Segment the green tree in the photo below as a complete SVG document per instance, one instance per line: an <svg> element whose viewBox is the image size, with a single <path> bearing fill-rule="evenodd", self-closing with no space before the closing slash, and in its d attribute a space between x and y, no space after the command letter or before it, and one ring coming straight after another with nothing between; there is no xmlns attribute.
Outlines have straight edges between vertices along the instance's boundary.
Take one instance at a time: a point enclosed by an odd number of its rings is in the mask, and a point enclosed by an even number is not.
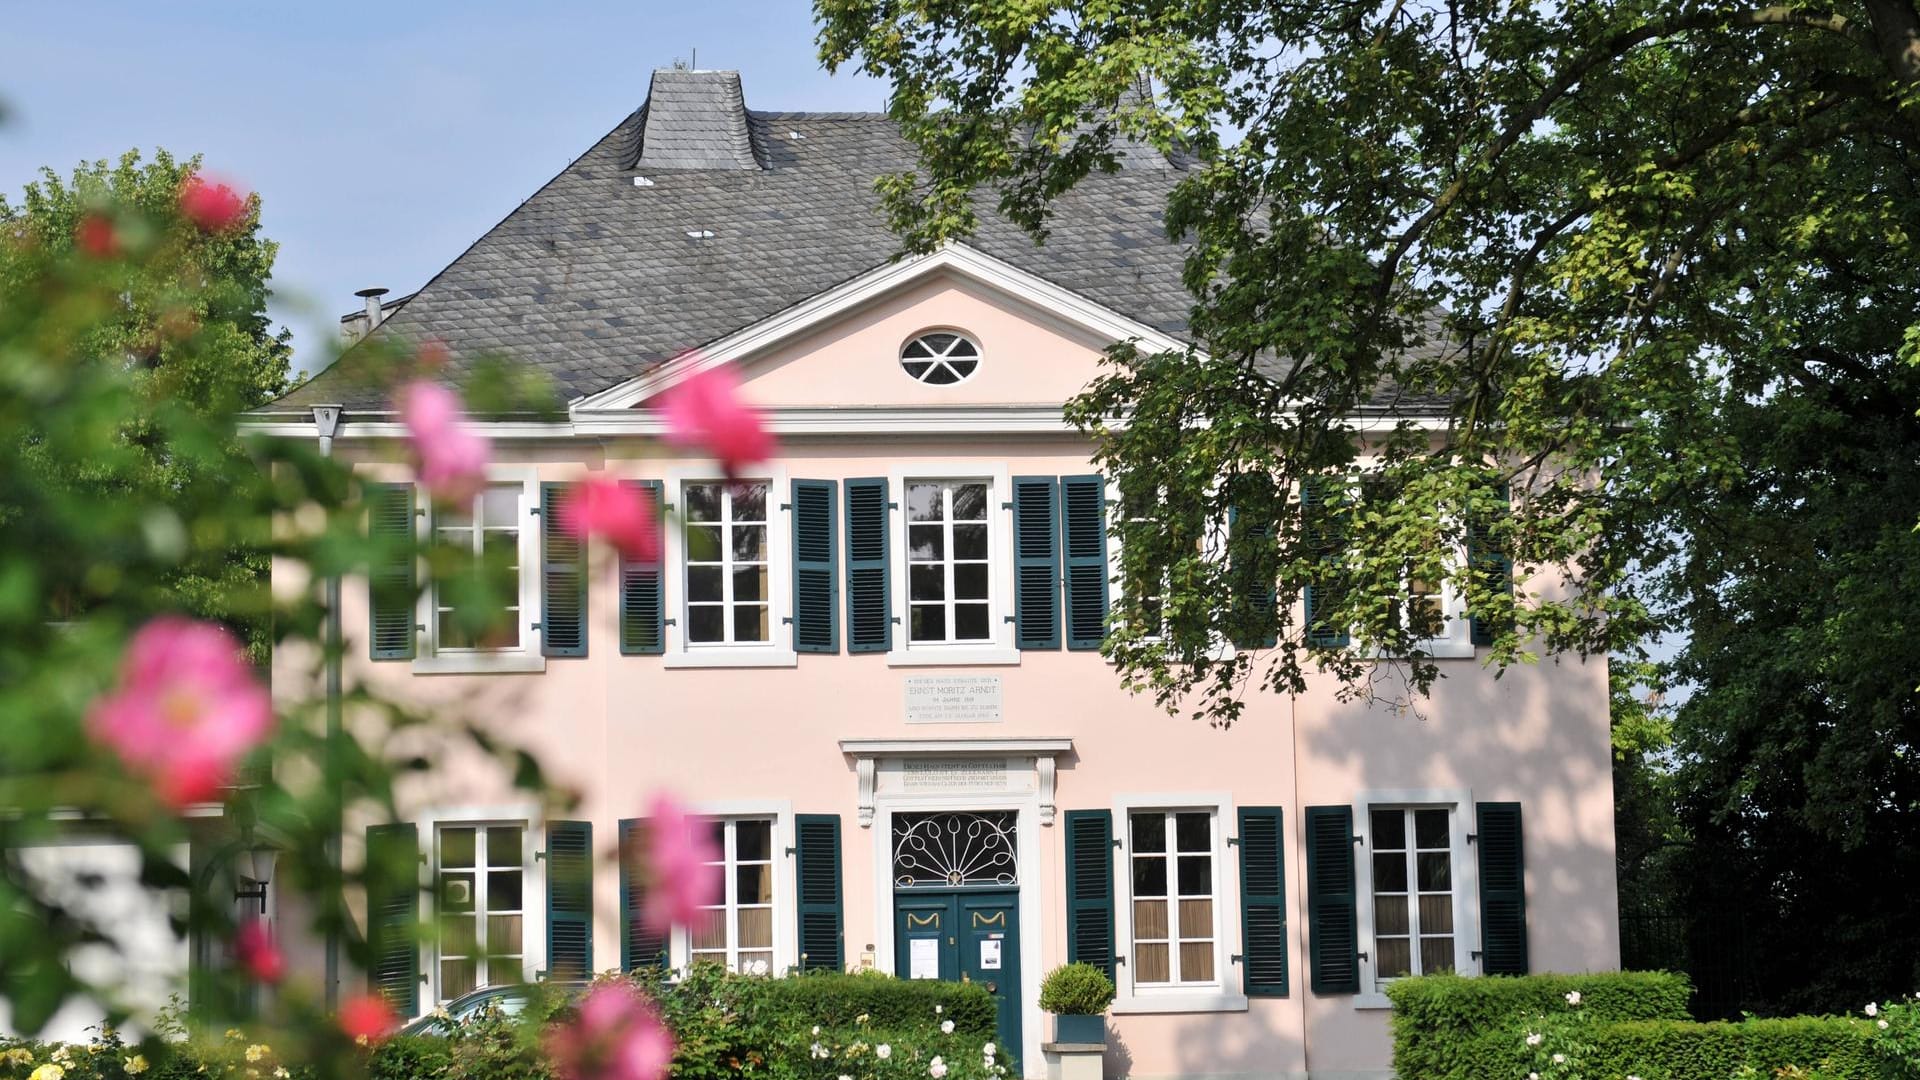
<svg viewBox="0 0 1920 1080"><path fill-rule="evenodd" d="M1293 690L1319 665L1359 696L1426 691L1439 671L1420 655L1412 583L1447 578L1497 633L1492 662L1502 666L1548 652L1615 653L1663 626L1692 632L1670 674L1692 685L1675 718L1677 785L1695 854L1758 920L1748 982L1779 1003L1793 986L1831 1008L1911 988L1920 932L1887 915L1910 908L1920 827L1920 729L1912 677L1916 539L1911 529L1920 351L1920 9L1910 0L1761 4L1708 0L1493 4L1475 1L999 3L988 0L817 0L823 58L889 79L892 111L920 152L920 170L879 181L883 206L911 249L965 236L985 203L1044 237L1050 202L1096 170L1116 167L1118 140L1149 141L1181 165L1165 216L1170 237L1185 244L1195 349L1161 356L1120 348L1074 410L1124 490L1157 493L1155 510L1117 522L1128 577L1165 583L1158 611L1119 630L1109 647L1121 674L1166 702L1230 723L1248 683ZM1357 499L1339 484L1301 513L1301 481L1349 471L1364 440L1381 474ZM1469 533L1537 578L1512 599L1459 551ZM1225 559L1196 557L1194 524L1228 517L1239 520ZM1295 602L1311 586L1323 630L1350 628L1354 649L1300 625ZM1276 639L1276 648L1209 663L1207 641ZM1279 604L1231 602L1260 592L1278 570Z"/></svg>

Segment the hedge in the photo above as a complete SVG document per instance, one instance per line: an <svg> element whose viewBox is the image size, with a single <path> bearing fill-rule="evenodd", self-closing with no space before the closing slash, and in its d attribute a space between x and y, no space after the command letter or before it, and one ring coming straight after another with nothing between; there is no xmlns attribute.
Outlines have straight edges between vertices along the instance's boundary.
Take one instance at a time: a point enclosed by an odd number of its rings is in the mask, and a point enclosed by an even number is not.
<svg viewBox="0 0 1920 1080"><path fill-rule="evenodd" d="M1795 1017L1712 1023L1650 1021L1609 1024L1596 1027L1582 1075L1600 1080L1636 1075L1645 1080L1727 1080L1748 1065L1767 1078L1788 1067L1811 1070L1834 1080L1877 1080L1885 1074L1872 1049L1868 1030L1859 1020L1834 1017Z"/></svg>
<svg viewBox="0 0 1920 1080"><path fill-rule="evenodd" d="M954 1021L956 1032L991 1040L997 1032L997 1007L994 997L981 985L933 980L903 980L877 973L844 974L826 972L759 981L768 1007L828 1028L849 1028L864 1014L872 1027L882 1029L909 1029L924 1025L934 1016Z"/></svg>
<svg viewBox="0 0 1920 1080"><path fill-rule="evenodd" d="M1506 1036L1518 1018L1572 1012L1566 995L1578 991L1583 1014L1600 1021L1685 1020L1691 989L1687 976L1662 972L1619 972L1594 974L1544 974L1519 977L1438 975L1394 980L1386 990L1391 1003L1395 1069L1402 1080L1477 1080L1507 1074L1488 1070L1506 1059Z"/></svg>

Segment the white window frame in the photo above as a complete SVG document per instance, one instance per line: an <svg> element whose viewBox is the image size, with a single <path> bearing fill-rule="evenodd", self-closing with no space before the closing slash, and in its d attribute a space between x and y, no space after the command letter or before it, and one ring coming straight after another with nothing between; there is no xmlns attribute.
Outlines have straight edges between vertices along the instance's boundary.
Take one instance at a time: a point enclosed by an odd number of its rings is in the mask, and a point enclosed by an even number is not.
<svg viewBox="0 0 1920 1080"><path fill-rule="evenodd" d="M665 555L668 621L664 629L664 666L670 669L695 668L797 667L791 627L792 553L791 483L784 465L745 479L764 480L768 485L767 512L767 569L769 640L763 643L727 644L689 642L686 627L686 593L687 555L683 520L685 489L689 483L724 482L724 478L705 468L668 469L664 490L670 514L665 530Z"/></svg>
<svg viewBox="0 0 1920 1080"><path fill-rule="evenodd" d="M540 477L534 466L491 466L487 471L487 486L519 484L522 511L518 543L520 566L519 593L519 645L504 649L440 649L438 645L437 586L423 589L416 607L415 624L426 628L417 632L418 654L411 664L414 674L541 673L547 667L536 625L541 611L541 562ZM424 540L434 537L433 508L424 488L415 489L427 512L415 516L416 536Z"/></svg>
<svg viewBox="0 0 1920 1080"><path fill-rule="evenodd" d="M1358 935L1363 955L1360 961L1360 992L1353 998L1356 1009L1384 1009L1390 1006L1383 989L1391 980L1378 977L1373 905L1371 809L1444 809L1449 811L1449 843L1452 864L1455 968L1463 976L1481 975L1478 865L1477 853L1468 838L1472 829L1471 817L1475 806L1470 788L1451 789L1387 789L1360 791L1351 803L1356 837L1355 884Z"/></svg>
<svg viewBox="0 0 1920 1080"><path fill-rule="evenodd" d="M1441 582L1441 634L1416 640L1415 647L1429 659L1472 659L1474 655L1470 624L1466 616L1466 600L1451 579ZM1356 493L1365 476L1378 470L1377 458L1362 458L1348 478L1348 490ZM1465 549L1456 545L1449 560L1456 568L1466 564ZM1304 594L1296 606L1296 623L1304 629L1306 615ZM1407 584L1407 575L1403 572L1400 579L1403 586Z"/></svg>
<svg viewBox="0 0 1920 1080"><path fill-rule="evenodd" d="M1117 841L1115 876L1115 942L1125 960L1116 965L1116 997L1112 1009L1115 1014L1226 1012L1246 1011L1248 1007L1238 964L1232 958L1239 953L1239 918L1229 916L1239 910L1237 858L1228 869L1232 852L1226 840L1235 823L1231 795L1225 792L1167 792L1117 795L1112 806ZM1214 912L1214 980L1205 984L1135 986L1134 978L1131 814L1135 812L1206 812L1212 816L1212 861ZM1176 868L1170 861L1168 869L1170 887ZM1169 925L1178 917L1170 902ZM1174 837L1169 833L1169 849L1174 846Z"/></svg>
<svg viewBox="0 0 1920 1080"><path fill-rule="evenodd" d="M770 975L785 976L798 964L797 928L794 915L797 908L794 839L796 835L792 803L784 800L732 800L701 802L688 806L689 816L711 820L763 820L772 822L773 886L773 955ZM690 931L684 926L675 926L669 936L669 964L677 970L685 971L691 964ZM730 894L735 886L729 880L725 891Z"/></svg>
<svg viewBox="0 0 1920 1080"><path fill-rule="evenodd" d="M424 846L422 872L426 886L423 913L424 925L437 925L439 916L439 829L444 826L520 824L524 827L526 839L522 868L522 981L534 981L546 967L546 859L537 856L544 851L546 822L540 805L532 802L497 803L435 807L414 817ZM418 996L422 1015L442 1002L437 946L423 941L418 947L426 977L424 992Z"/></svg>
<svg viewBox="0 0 1920 1080"><path fill-rule="evenodd" d="M1010 615L1013 584L1011 478L1005 463L974 461L922 461L910 469L898 468L889 473L889 560L892 591L893 644L888 656L889 666L943 666L1018 665L1021 660ZM907 484L915 482L986 482L989 555L988 573L989 589L988 622L991 639L980 642L941 643L909 642L910 616L908 553Z"/></svg>
<svg viewBox="0 0 1920 1080"><path fill-rule="evenodd" d="M902 340L895 352L896 367L902 375L918 385L942 389L966 383L979 374L985 359L985 350L979 338L973 333L949 326L930 326L917 331ZM904 369L909 359L905 354L906 349L919 340L932 334L950 334L971 344L974 350L973 356L959 359L973 359L975 363L972 371L959 377L952 383L930 383L923 377L916 377ZM930 362L936 364L945 363L948 356L933 357Z"/></svg>
<svg viewBox="0 0 1920 1080"><path fill-rule="evenodd" d="M1109 605L1113 611L1123 611L1121 602L1128 596L1121 558L1121 539L1108 528ZM1210 522L1205 540L1208 553L1217 558L1225 558L1228 523L1224 518L1217 518ZM1214 662L1230 661L1237 655L1237 647L1223 637L1215 635L1207 657ZM1121 489L1116 481L1109 479L1106 484L1106 498L1110 506L1124 506ZM1148 635L1150 641L1161 641L1161 634Z"/></svg>

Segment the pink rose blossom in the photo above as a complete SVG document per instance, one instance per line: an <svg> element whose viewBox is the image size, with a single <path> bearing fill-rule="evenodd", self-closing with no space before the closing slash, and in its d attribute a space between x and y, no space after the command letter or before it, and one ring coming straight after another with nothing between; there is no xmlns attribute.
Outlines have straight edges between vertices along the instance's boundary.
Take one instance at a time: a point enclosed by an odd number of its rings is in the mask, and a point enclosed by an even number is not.
<svg viewBox="0 0 1920 1080"><path fill-rule="evenodd" d="M350 1038L363 1043L379 1041L399 1027L400 1019L390 1004L382 997L372 994L362 994L351 998L340 1006L336 1019L341 1030Z"/></svg>
<svg viewBox="0 0 1920 1080"><path fill-rule="evenodd" d="M274 725L269 693L255 678L234 637L219 626L178 616L161 616L136 632L123 659L119 687L93 705L86 720L90 736L113 751L130 770L148 777L163 800L176 808L207 800L229 779L237 762L266 738Z"/></svg>
<svg viewBox="0 0 1920 1080"><path fill-rule="evenodd" d="M246 196L230 184L206 179L196 173L186 178L180 187L179 204L184 215L204 232L221 232L238 224L246 212Z"/></svg>
<svg viewBox="0 0 1920 1080"><path fill-rule="evenodd" d="M89 213L82 218L76 228L74 238L76 247L86 255L99 259L112 258L120 253L121 247L116 227L111 219L99 213Z"/></svg>
<svg viewBox="0 0 1920 1080"><path fill-rule="evenodd" d="M648 873L645 919L650 926L662 930L692 924L704 908L720 901L722 882L717 864L722 858L706 822L688 816L675 799L665 794L655 796L649 812L647 861Z"/></svg>
<svg viewBox="0 0 1920 1080"><path fill-rule="evenodd" d="M561 527L568 534L584 541L594 536L604 537L627 559L643 562L657 562L661 557L660 525L651 505L651 498L640 490L611 477L595 474L569 485L558 510Z"/></svg>
<svg viewBox="0 0 1920 1080"><path fill-rule="evenodd" d="M590 991L579 1006L577 1018L571 1023L554 1025L547 1033L546 1048L557 1076L564 1080L660 1080L667 1075L674 1049L673 1038L661 1020L652 1001L629 983L603 983Z"/></svg>
<svg viewBox="0 0 1920 1080"><path fill-rule="evenodd" d="M459 397L453 390L434 382L419 380L404 384L395 396L396 406L407 430L416 460L416 471L421 484L436 499L444 503L462 503L475 497L483 485L491 451L487 439L461 427L463 416Z"/></svg>
<svg viewBox="0 0 1920 1080"><path fill-rule="evenodd" d="M740 400L737 383L728 369L711 368L698 372L661 394L660 405L668 427L666 439L674 445L705 450L720 462L728 478L738 478L746 466L771 459L775 449L774 440L766 430L758 410Z"/></svg>
<svg viewBox="0 0 1920 1080"><path fill-rule="evenodd" d="M252 918L242 923L235 936L234 953L240 968L250 979L266 984L277 984L285 975L285 959L264 919Z"/></svg>

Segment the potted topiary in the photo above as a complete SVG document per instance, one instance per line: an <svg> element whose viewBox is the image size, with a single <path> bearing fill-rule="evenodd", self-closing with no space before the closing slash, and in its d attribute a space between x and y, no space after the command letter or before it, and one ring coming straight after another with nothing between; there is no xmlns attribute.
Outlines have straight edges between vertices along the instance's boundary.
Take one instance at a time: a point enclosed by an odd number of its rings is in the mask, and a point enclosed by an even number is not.
<svg viewBox="0 0 1920 1080"><path fill-rule="evenodd" d="M1084 963L1071 963L1056 968L1047 974L1040 985L1040 1007L1055 1016L1054 1041L1058 1043L1105 1044L1105 1014L1114 999L1116 990L1113 982L1100 968Z"/></svg>

